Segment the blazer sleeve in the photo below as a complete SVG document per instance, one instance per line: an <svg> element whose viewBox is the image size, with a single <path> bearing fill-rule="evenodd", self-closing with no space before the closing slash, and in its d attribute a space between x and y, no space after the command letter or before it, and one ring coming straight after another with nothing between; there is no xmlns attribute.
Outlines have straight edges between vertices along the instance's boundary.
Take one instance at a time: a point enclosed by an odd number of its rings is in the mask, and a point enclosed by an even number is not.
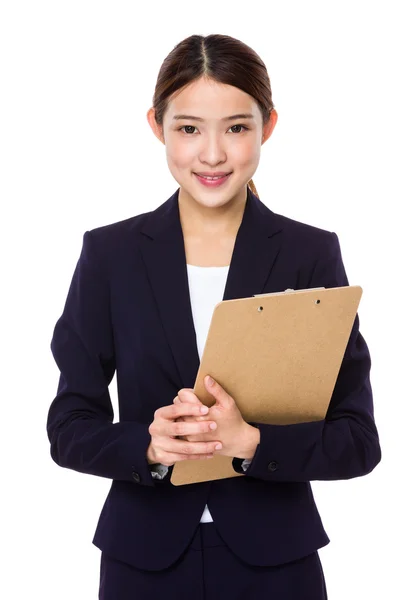
<svg viewBox="0 0 420 600"><path fill-rule="evenodd" d="M92 233L88 231L84 233L82 249L70 285L63 312L55 326L50 347L60 373L57 393L49 408L47 419L47 433L50 443L51 458L60 466L84 473L116 480L128 481L155 487L146 456L151 437L148 430L149 424L137 422L121 422L113 423L114 415L108 387L114 375L116 368L109 300L109 286L102 263L94 250Z"/></svg>
<svg viewBox="0 0 420 600"><path fill-rule="evenodd" d="M359 317L357 313L352 329L326 415L325 420L287 425L274 425L258 423L249 423L259 428L261 437L254 456L244 476L271 481L303 482L313 480L333 480L348 479L369 474L381 460L381 449L375 422L370 374L371 360L367 345L359 330ZM339 239L332 231L327 241L327 247L315 264L309 287L340 287L349 285L342 259ZM235 471L242 473L239 459L234 457L232 464Z"/></svg>

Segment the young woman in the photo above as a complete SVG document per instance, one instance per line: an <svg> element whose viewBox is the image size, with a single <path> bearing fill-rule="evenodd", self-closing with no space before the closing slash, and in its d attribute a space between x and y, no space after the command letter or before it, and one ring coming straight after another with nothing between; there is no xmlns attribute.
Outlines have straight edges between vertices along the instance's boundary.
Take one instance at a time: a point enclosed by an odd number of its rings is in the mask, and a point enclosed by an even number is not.
<svg viewBox="0 0 420 600"><path fill-rule="evenodd" d="M218 382L205 382L216 403L203 415L201 402L192 391L214 306L219 301L284 290L348 285L337 234L273 213L259 198L251 178L258 167L261 145L271 136L277 120L265 65L252 49L236 39L223 35L192 36L179 43L162 63L148 120L154 133L165 146L169 169L180 188L155 210L86 232L63 312L54 329L51 349L61 373L57 393L49 409L47 426L52 458L60 466L113 480L92 541L101 551L99 598L106 600L160 599L223 600L256 599L319 600L328 598L318 550L329 542L311 492L310 480L346 479L367 474L380 462L381 452L373 411L369 350L355 320L325 420L291 425L272 425L245 422L234 400ZM240 477L182 486L171 485L170 474L176 460L204 460L216 454L228 455ZM120 422L115 423L108 387L117 371Z"/></svg>

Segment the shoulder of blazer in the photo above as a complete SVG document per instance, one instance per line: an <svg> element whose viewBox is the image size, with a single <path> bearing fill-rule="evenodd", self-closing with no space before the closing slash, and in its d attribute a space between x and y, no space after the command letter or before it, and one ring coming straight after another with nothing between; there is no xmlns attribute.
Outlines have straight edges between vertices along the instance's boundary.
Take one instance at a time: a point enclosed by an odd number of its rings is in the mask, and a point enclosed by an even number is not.
<svg viewBox="0 0 420 600"><path fill-rule="evenodd" d="M275 215L281 219L282 235L283 236L282 243L283 248L288 248L293 251L297 247L301 255L309 259L318 257L319 258L328 255L335 254L339 243L337 234L329 230L325 229L281 215Z"/></svg>
<svg viewBox="0 0 420 600"><path fill-rule="evenodd" d="M141 232L143 226L151 212L144 213L122 220L112 223L100 226L89 230L89 235L96 254L103 257L116 256L122 248L137 247L136 243Z"/></svg>

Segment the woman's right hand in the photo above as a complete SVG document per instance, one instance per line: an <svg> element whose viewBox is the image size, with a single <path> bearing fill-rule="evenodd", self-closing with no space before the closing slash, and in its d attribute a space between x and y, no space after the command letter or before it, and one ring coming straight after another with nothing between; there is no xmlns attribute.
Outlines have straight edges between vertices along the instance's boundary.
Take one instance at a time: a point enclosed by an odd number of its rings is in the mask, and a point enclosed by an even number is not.
<svg viewBox="0 0 420 600"><path fill-rule="evenodd" d="M172 404L155 410L154 419L149 428L151 439L147 452L147 458L149 465L158 463L171 467L176 461L212 458L217 452L215 446L221 442L216 441L206 442L192 442L179 439L175 437L215 431L209 427L215 421L185 422L174 422L177 418L185 416L202 416L208 413L209 409L201 403L194 403L187 402L179 404Z"/></svg>

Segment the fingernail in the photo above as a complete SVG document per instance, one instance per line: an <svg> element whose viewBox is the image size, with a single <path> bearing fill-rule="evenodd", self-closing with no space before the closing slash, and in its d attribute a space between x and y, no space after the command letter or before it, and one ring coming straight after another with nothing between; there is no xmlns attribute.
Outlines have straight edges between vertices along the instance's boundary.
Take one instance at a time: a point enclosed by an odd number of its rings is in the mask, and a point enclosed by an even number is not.
<svg viewBox="0 0 420 600"><path fill-rule="evenodd" d="M201 412L202 414L206 414L208 411L209 410L207 406L202 406L201 408Z"/></svg>
<svg viewBox="0 0 420 600"><path fill-rule="evenodd" d="M217 445L216 443L215 449L218 450L222 449L222 445L223 444L219 443Z"/></svg>
<svg viewBox="0 0 420 600"><path fill-rule="evenodd" d="M214 384L214 381L212 377L208 376L207 382L208 380L208 385L211 386Z"/></svg>

